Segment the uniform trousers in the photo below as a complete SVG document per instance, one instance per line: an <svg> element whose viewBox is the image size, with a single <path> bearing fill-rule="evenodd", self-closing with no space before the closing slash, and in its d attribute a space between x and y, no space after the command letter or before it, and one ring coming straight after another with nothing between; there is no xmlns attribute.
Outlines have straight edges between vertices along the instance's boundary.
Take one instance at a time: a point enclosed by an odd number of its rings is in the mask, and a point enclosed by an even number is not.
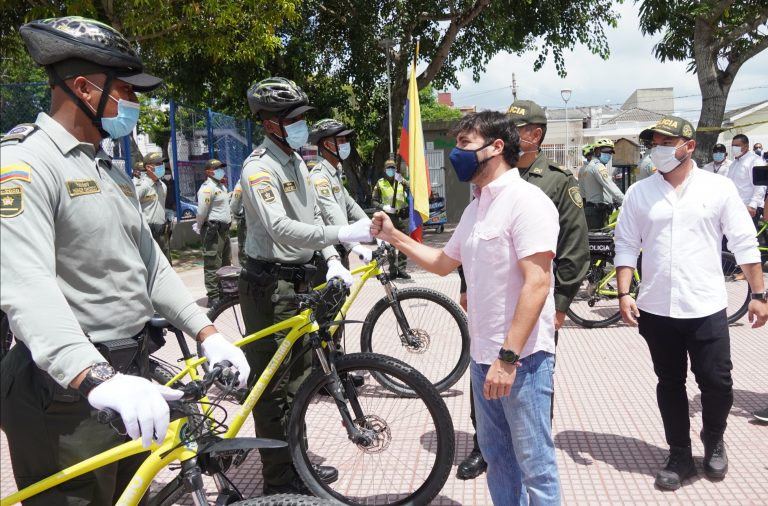
<svg viewBox="0 0 768 506"><path fill-rule="evenodd" d="M229 237L229 232L230 224L221 222L210 221L206 221L201 229L202 247L204 266L204 279L208 300L218 299L220 297L217 277L215 272L221 267L231 265L231 243Z"/></svg>

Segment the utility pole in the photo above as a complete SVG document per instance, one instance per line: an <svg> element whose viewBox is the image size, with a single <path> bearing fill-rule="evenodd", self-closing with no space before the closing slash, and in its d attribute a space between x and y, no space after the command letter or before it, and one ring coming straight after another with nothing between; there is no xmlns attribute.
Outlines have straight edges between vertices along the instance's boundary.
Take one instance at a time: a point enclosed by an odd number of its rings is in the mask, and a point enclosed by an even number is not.
<svg viewBox="0 0 768 506"><path fill-rule="evenodd" d="M513 102L517 100L517 88L515 74L513 71L512 76L512 88Z"/></svg>

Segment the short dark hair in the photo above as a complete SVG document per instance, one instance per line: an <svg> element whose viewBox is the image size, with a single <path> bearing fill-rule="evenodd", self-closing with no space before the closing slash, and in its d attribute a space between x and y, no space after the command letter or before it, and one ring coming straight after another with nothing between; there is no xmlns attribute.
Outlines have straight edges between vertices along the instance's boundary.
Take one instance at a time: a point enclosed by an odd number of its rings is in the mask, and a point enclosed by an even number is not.
<svg viewBox="0 0 768 506"><path fill-rule="evenodd" d="M732 141L738 141L745 144L748 148L749 144L749 140L747 136L743 134L738 134L733 137Z"/></svg>
<svg viewBox="0 0 768 506"><path fill-rule="evenodd" d="M520 143L519 138L515 125L506 114L496 111L484 111L477 113L471 113L464 116L450 131L449 135L456 136L463 132L474 132L483 137L486 141L498 139L502 140L504 144L502 155L504 159L510 166L515 167L519 157L519 147Z"/></svg>

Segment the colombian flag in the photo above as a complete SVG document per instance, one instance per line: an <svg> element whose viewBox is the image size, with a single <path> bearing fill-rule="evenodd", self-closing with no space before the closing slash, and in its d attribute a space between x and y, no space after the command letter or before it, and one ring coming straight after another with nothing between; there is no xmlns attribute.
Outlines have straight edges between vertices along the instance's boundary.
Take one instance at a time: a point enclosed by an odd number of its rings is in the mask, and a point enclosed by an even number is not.
<svg viewBox="0 0 768 506"><path fill-rule="evenodd" d="M404 116L399 148L399 154L408 166L410 175L409 210L409 230L411 237L420 242L422 241L422 225L429 217L429 190L430 186L429 175L425 157L425 147L422 126L416 74L416 59L414 59L411 66L411 72L408 92L404 110Z"/></svg>

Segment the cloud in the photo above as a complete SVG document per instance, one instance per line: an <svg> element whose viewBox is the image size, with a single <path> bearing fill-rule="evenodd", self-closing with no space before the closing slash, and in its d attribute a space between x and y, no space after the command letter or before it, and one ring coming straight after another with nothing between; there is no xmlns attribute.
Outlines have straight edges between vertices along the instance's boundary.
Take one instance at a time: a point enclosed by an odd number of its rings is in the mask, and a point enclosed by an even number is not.
<svg viewBox="0 0 768 506"><path fill-rule="evenodd" d="M518 98L529 99L550 107L563 107L560 90L568 87L573 90L568 107L610 104L619 106L638 88L674 87L675 111L687 117L697 120L702 103L696 75L686 72L686 62L660 62L654 57L653 46L661 37L642 36L638 24L639 6L632 1L615 7L621 15L617 29L606 28L611 55L608 60L603 60L581 45L565 54L567 76L561 79L557 74L551 57L539 72L533 72L533 65L538 55L530 51L520 56L512 54L499 54L490 61L479 82L473 82L470 71L463 72L457 77L461 86L458 90L450 88L456 106L474 105L481 109L505 110L512 101L512 72L517 82ZM742 66L731 89L728 102L728 110L764 100L768 97L768 84L765 79L768 69L768 51L764 51Z"/></svg>

